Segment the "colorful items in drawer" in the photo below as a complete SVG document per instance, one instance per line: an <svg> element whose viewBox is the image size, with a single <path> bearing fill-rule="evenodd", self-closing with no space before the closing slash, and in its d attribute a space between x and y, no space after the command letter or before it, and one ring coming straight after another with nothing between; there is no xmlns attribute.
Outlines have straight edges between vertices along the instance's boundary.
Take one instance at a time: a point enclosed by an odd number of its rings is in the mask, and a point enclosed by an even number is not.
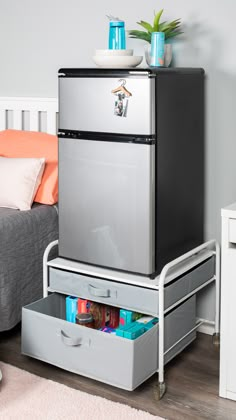
<svg viewBox="0 0 236 420"><path fill-rule="evenodd" d="M76 324L83 326L85 326L89 328L94 328L95 322L94 324L94 319L92 315L93 314L87 313L78 313L76 316Z"/></svg>
<svg viewBox="0 0 236 420"><path fill-rule="evenodd" d="M140 324L135 321L136 322L131 322L131 323L125 326L120 326L116 331L116 335L122 337L133 340L137 338L145 332L145 328L144 325Z"/></svg>
<svg viewBox="0 0 236 420"><path fill-rule="evenodd" d="M117 328L119 324L119 309L111 306L109 306L94 302L90 302L89 311L93 315L95 322L95 328L99 329L100 328L104 327Z"/></svg>
<svg viewBox="0 0 236 420"><path fill-rule="evenodd" d="M111 334L116 334L116 329L108 327L104 327L100 329L100 331L105 332Z"/></svg>
<svg viewBox="0 0 236 420"><path fill-rule="evenodd" d="M87 299L78 298L78 313L85 313L89 312L90 301L86 300Z"/></svg>
<svg viewBox="0 0 236 420"><path fill-rule="evenodd" d="M95 324L95 329L99 329L102 327L108 326L109 322L109 313L106 306L95 302L90 302L89 311L93 316Z"/></svg>
<svg viewBox="0 0 236 420"><path fill-rule="evenodd" d="M149 330L150 329L159 322L159 318L154 318L150 316L142 316L141 318L137 320L137 323L140 323L144 325L145 329L145 331Z"/></svg>
<svg viewBox="0 0 236 420"><path fill-rule="evenodd" d="M137 338L142 335L145 331L145 327L144 326L140 324L136 324L136 322L135 322L133 323L132 323L130 328L128 330L124 331L124 338L126 338L132 340L136 339Z"/></svg>
<svg viewBox="0 0 236 420"><path fill-rule="evenodd" d="M118 336L133 340L135 339L154 326L158 322L158 318L154 318L150 316L146 316L136 312L124 309L120 309L85 299L71 296L66 296L66 320L75 323L100 330L107 333L114 334Z"/></svg>
<svg viewBox="0 0 236 420"><path fill-rule="evenodd" d="M75 322L75 318L76 314L89 313L93 314L94 322L94 328L99 329L106 326L112 328L117 328L119 324L119 309L114 307L95 302L90 301L86 299L69 297L73 299L73 306L76 305L77 303L76 311L71 317L69 314L69 308L66 312L66 320L73 322ZM74 312L75 310L74 306L72 307Z"/></svg>
<svg viewBox="0 0 236 420"><path fill-rule="evenodd" d="M119 316L120 312L119 308L114 307L110 306L109 307L110 314L109 327L115 329L119 326Z"/></svg>
<svg viewBox="0 0 236 420"><path fill-rule="evenodd" d="M135 339L153 327L158 323L158 318L154 318L150 316L142 316L136 321L135 321L123 326L121 324L116 330L116 335L122 337L129 339Z"/></svg>
<svg viewBox="0 0 236 420"><path fill-rule="evenodd" d="M125 326L133 322L142 317L142 314L128 310L124 309L120 309L119 326Z"/></svg>
<svg viewBox="0 0 236 420"><path fill-rule="evenodd" d="M66 299L66 319L67 321L75 323L76 322L77 308L78 302L78 298L76 297L71 296L67 296Z"/></svg>

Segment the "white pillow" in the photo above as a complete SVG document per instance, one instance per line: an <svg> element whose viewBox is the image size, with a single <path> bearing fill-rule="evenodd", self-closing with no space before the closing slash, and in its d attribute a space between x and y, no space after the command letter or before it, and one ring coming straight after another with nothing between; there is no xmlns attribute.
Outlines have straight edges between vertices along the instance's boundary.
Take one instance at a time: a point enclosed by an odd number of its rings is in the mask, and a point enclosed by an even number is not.
<svg viewBox="0 0 236 420"><path fill-rule="evenodd" d="M40 184L45 165L45 158L14 158L0 157L0 207L5 207L22 210L28 210L30 209L38 188Z"/></svg>

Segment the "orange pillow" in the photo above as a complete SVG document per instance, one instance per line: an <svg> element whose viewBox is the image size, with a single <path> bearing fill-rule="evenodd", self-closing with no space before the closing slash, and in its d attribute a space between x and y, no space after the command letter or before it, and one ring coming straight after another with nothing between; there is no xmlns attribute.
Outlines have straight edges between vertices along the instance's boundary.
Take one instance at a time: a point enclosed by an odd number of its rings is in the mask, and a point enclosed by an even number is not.
<svg viewBox="0 0 236 420"><path fill-rule="evenodd" d="M35 197L34 201L44 204L55 204L58 200L58 141L57 136L39 132L21 131L9 129L0 132L0 155L4 157L25 158L45 158L45 168L41 182Z"/></svg>

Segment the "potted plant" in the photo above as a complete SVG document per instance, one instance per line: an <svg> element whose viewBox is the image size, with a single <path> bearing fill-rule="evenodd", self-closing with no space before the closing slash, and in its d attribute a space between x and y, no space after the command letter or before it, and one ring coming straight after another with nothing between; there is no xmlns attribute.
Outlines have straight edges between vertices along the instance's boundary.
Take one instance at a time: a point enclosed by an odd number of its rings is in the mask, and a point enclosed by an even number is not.
<svg viewBox="0 0 236 420"><path fill-rule="evenodd" d="M143 40L151 44L151 36L152 32L164 32L165 36L165 66L168 66L170 64L172 57L172 46L167 41L173 38L182 33L180 26L181 26L181 19L179 18L172 21L165 21L161 22L160 20L163 13L165 9L161 9L160 11L154 13L154 17L153 24L143 21L137 22L138 26L139 25L146 30L145 31L141 30L129 30L128 33L130 38L134 38ZM145 54L148 65L150 62L149 49L145 49Z"/></svg>

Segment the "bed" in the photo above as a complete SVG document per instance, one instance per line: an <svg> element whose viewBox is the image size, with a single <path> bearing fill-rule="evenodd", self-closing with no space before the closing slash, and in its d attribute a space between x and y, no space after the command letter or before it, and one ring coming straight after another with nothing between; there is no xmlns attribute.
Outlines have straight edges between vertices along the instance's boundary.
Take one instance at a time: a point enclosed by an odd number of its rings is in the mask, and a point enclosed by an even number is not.
<svg viewBox="0 0 236 420"><path fill-rule="evenodd" d="M58 238L58 214L57 205L52 199L52 204L33 201L28 209L21 210L14 208L2 207L0 202L0 331L9 330L21 321L21 310L23 306L43 296L43 254L46 247L50 242ZM18 150L16 156L7 141L18 136L20 140L35 141L39 142L42 135L42 145L48 143L52 150L51 139L54 143L54 153L57 140L55 135L57 123L57 99L29 98L0 98L0 160L4 163L8 157L14 157L7 162L12 162L16 158L17 162L22 162L23 150ZM41 172L45 174L51 164L44 160L44 166ZM0 185L4 191L3 176L0 172ZM6 155L6 143L9 147L12 156ZM42 177L41 183L37 190L36 199L42 184ZM55 161L52 171L56 171ZM41 147L35 146L39 153ZM40 195L43 195L45 190L43 188Z"/></svg>

